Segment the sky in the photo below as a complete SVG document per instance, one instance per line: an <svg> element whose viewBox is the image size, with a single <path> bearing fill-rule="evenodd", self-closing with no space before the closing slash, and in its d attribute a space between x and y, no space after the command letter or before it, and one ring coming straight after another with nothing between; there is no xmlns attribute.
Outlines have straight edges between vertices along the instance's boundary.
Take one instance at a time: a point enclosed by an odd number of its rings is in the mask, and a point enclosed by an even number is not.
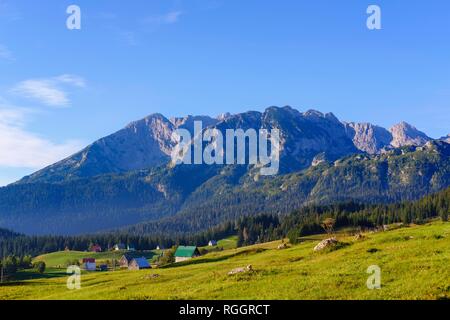
<svg viewBox="0 0 450 320"><path fill-rule="evenodd" d="M343 121L368 122L388 127L405 120L432 137L438 138L450 133L450 2L446 0L370 0L263 0L137 0L131 1L93 0L0 0L0 185L5 185L74 153L99 138L117 131L130 122L157 112L169 117L191 114L215 116L225 112L235 113L289 105L301 111L312 109L333 113ZM378 5L381 10L381 30L369 30L366 26L368 5ZM71 30L66 27L69 5L77 5L81 11L81 30Z"/></svg>

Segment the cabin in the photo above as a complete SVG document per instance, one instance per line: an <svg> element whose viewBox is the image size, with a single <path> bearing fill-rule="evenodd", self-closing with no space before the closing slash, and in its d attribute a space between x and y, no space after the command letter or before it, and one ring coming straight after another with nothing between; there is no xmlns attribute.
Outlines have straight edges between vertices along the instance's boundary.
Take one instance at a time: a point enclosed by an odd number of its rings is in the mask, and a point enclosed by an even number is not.
<svg viewBox="0 0 450 320"><path fill-rule="evenodd" d="M176 251L175 254L175 262L180 262L192 259L192 258L200 256L200 252L196 246L179 246Z"/></svg>
<svg viewBox="0 0 450 320"><path fill-rule="evenodd" d="M208 246L213 247L213 246L217 246L218 242L215 240L210 240L208 244Z"/></svg>
<svg viewBox="0 0 450 320"><path fill-rule="evenodd" d="M115 251L125 250L126 248L126 247L123 243L119 243L119 244L114 245L113 250L114 248L114 252Z"/></svg>
<svg viewBox="0 0 450 320"><path fill-rule="evenodd" d="M96 271L96 262L95 258L83 258L82 261L82 268L87 271Z"/></svg>
<svg viewBox="0 0 450 320"><path fill-rule="evenodd" d="M102 251L102 250L101 246L96 244L97 245L92 245L90 250L91 252L95 252L97 253Z"/></svg>
<svg viewBox="0 0 450 320"><path fill-rule="evenodd" d="M129 264L128 269L131 270L137 270L150 269L151 267L149 263L145 257L140 257L142 258L133 258Z"/></svg>
<svg viewBox="0 0 450 320"><path fill-rule="evenodd" d="M122 256L119 261L120 268L128 268L131 261L136 257L132 255L127 253Z"/></svg>

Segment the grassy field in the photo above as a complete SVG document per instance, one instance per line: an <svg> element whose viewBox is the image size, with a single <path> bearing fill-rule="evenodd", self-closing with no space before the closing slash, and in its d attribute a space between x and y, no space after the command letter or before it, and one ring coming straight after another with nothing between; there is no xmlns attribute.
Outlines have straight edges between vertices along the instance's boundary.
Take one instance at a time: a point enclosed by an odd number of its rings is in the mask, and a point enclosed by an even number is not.
<svg viewBox="0 0 450 320"><path fill-rule="evenodd" d="M420 226L411 226L385 232L367 234L363 240L356 240L352 237L341 234L338 239L347 244L336 250L317 253L312 251L321 236L305 238L302 243L283 250L276 249L280 242L275 242L246 247L215 252L180 265L173 265L165 268L142 271L123 271L82 274L81 290L67 290L66 285L67 276L54 270L33 279L7 284L0 288L0 299L450 299L450 223L434 222ZM378 265L381 269L381 289L369 290L365 284L369 276L366 272L370 265ZM255 272L229 276L228 272L235 267L244 267L251 264ZM62 260L54 258L56 263ZM155 274L159 277L150 277Z"/></svg>

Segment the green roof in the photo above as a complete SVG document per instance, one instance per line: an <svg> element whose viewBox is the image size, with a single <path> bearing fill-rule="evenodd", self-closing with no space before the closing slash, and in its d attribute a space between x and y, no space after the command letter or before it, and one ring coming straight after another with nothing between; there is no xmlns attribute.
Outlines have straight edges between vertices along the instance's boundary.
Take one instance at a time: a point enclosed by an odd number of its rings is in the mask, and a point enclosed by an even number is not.
<svg viewBox="0 0 450 320"><path fill-rule="evenodd" d="M175 254L176 257L192 257L197 254L199 254L198 250L196 246L179 246L176 251Z"/></svg>

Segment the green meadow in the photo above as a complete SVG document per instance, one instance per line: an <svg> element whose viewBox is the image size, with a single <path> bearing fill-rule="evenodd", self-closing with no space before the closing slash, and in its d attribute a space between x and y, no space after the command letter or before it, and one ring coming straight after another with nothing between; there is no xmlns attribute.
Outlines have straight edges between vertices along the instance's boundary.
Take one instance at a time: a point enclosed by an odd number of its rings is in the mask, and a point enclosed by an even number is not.
<svg viewBox="0 0 450 320"><path fill-rule="evenodd" d="M163 268L140 271L121 271L82 273L80 290L68 290L66 286L67 276L64 270L51 267L42 275L23 272L19 281L8 283L0 287L0 299L257 299L450 299L450 223L437 222L403 227L389 231L365 234L363 238L358 240L344 232L339 233L337 237L344 244L332 250L326 249L320 253L312 250L324 235L303 238L301 243L279 250L280 241L233 249L233 244L224 250L210 253L182 264L174 264ZM57 266L72 258L82 257L84 253L62 252L38 257L50 266ZM381 289L368 290L366 283L369 275L366 270L372 265L381 267ZM231 269L252 265L254 271L235 275L227 275ZM108 260L109 252L98 256Z"/></svg>

